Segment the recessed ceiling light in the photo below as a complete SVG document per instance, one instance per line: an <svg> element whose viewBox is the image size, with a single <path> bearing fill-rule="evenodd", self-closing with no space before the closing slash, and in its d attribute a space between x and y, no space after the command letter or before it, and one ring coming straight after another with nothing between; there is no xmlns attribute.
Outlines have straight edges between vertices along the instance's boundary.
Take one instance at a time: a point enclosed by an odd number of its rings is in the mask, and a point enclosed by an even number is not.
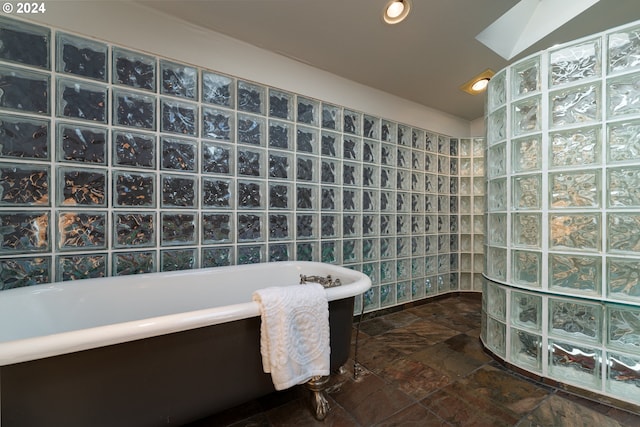
<svg viewBox="0 0 640 427"><path fill-rule="evenodd" d="M409 13L411 5L409 0L393 0L388 2L386 6L383 14L383 18L386 23L390 24L394 24L398 23L402 21L406 18Z"/></svg>
<svg viewBox="0 0 640 427"><path fill-rule="evenodd" d="M464 84L460 86L460 89L470 94L475 95L483 92L486 88L491 78L495 74L492 70L488 69L475 76Z"/></svg>

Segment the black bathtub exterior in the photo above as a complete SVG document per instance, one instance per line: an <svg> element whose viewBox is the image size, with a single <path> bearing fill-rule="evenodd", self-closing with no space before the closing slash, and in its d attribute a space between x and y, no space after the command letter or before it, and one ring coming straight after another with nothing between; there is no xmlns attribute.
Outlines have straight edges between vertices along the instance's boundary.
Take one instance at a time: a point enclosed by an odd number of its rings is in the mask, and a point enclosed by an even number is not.
<svg viewBox="0 0 640 427"><path fill-rule="evenodd" d="M179 426L205 417L274 391L270 375L263 372L260 351L260 317L254 317L206 327L0 367L1 427L38 427L42 426L87 427L110 427ZM349 355L354 303L352 297L329 302L330 320L331 370L335 371L347 361Z"/></svg>

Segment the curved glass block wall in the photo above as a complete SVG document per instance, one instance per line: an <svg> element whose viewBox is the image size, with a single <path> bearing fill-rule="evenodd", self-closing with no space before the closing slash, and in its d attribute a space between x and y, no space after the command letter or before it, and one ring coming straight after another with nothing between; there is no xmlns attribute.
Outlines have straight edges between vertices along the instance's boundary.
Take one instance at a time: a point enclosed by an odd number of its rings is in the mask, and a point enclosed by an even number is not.
<svg viewBox="0 0 640 427"><path fill-rule="evenodd" d="M640 403L640 132L640 22L631 24L544 51L516 63L501 71L491 80L487 98L486 120L487 128L487 238L484 295L482 340L490 350L511 364L548 378L636 404Z"/></svg>

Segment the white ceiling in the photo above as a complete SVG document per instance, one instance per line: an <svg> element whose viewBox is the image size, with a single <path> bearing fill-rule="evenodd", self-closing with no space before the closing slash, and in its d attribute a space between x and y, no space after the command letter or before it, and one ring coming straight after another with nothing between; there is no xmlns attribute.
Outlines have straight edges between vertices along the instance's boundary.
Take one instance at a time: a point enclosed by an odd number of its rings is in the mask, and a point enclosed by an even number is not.
<svg viewBox="0 0 640 427"><path fill-rule="evenodd" d="M483 116L484 96L472 96L459 90L459 86L487 68L497 71L507 65L507 61L475 39L479 33L516 4L519 0L412 0L411 14L403 23L388 26L382 22L382 11L388 0L138 0L138 2L196 25L210 29L349 79L468 120ZM640 0L602 0L595 5L515 57L512 62L542 49L640 19Z"/></svg>

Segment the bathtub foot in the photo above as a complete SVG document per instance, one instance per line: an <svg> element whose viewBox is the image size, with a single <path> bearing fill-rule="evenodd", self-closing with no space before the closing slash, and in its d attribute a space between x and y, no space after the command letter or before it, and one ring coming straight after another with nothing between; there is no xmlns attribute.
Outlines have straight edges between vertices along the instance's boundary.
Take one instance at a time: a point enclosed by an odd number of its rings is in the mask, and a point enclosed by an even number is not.
<svg viewBox="0 0 640 427"><path fill-rule="evenodd" d="M326 397L325 390L330 377L328 376L314 376L306 383L306 387L312 392L311 397L311 406L313 414L317 420L324 420L328 414L330 408L329 403Z"/></svg>

